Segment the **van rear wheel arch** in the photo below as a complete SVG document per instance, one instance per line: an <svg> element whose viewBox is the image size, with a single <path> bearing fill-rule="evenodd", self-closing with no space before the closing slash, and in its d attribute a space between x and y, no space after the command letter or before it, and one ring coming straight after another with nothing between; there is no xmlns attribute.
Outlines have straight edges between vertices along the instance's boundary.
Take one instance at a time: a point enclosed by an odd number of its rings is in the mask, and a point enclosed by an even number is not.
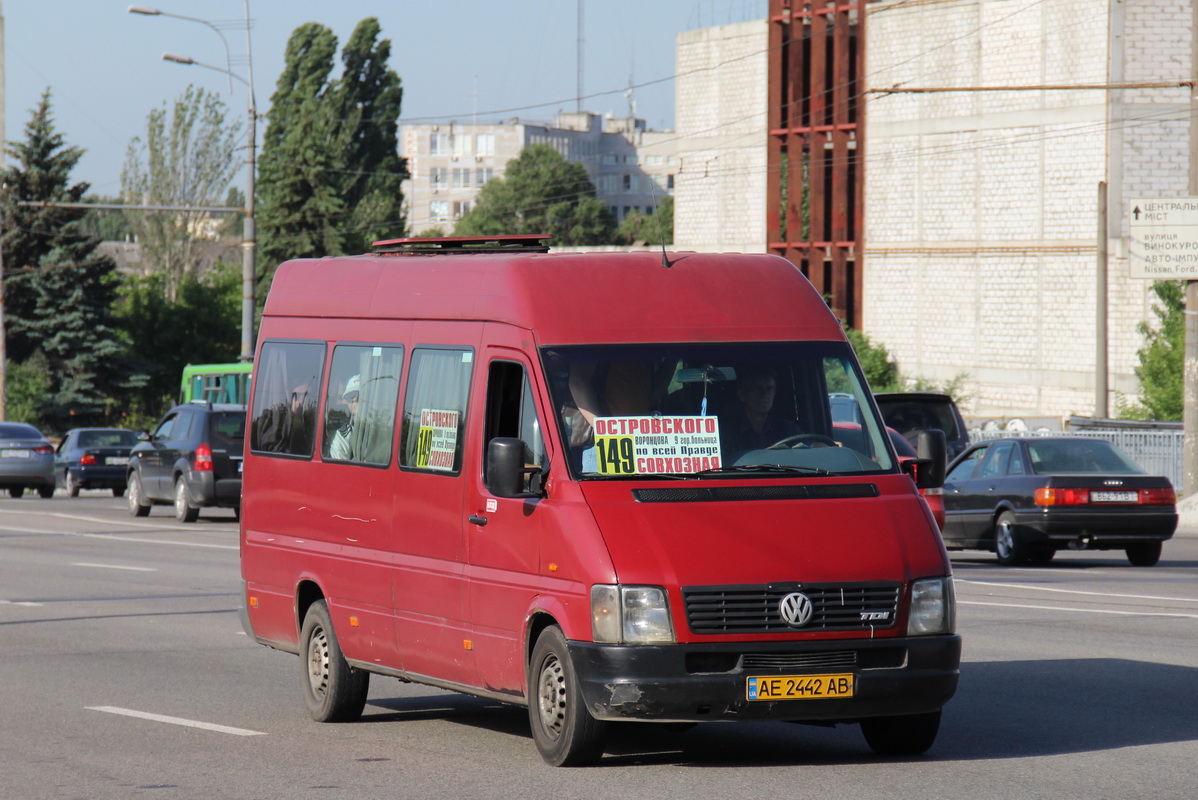
<svg viewBox="0 0 1198 800"><path fill-rule="evenodd" d="M295 627L297 640L309 609L314 602L326 600L325 596L319 585L312 581L306 580L299 583L296 592L296 614Z"/></svg>

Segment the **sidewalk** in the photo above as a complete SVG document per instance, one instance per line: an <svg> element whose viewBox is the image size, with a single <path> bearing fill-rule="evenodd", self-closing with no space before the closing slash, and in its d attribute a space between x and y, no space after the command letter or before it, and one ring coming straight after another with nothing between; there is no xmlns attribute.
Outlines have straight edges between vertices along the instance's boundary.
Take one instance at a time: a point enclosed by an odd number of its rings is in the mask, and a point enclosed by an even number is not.
<svg viewBox="0 0 1198 800"><path fill-rule="evenodd" d="M1178 502L1177 507L1179 517L1178 528L1174 536L1189 535L1198 536L1198 495L1191 495Z"/></svg>

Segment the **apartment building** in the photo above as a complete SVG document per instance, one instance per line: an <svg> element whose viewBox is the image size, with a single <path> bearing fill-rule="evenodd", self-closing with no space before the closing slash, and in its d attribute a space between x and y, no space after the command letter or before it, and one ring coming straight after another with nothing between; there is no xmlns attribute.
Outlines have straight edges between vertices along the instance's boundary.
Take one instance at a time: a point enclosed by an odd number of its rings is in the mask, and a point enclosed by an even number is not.
<svg viewBox="0 0 1198 800"><path fill-rule="evenodd" d="M503 175L507 164L532 144L549 144L568 160L584 165L601 198L619 221L632 212L651 213L662 197L673 194L676 162L674 133L647 130L644 120L577 112L559 114L550 125L515 120L495 123L451 122L403 124L400 131L401 147L412 177L404 186L410 232L417 234L434 230L450 234L457 220L472 209L484 184Z"/></svg>

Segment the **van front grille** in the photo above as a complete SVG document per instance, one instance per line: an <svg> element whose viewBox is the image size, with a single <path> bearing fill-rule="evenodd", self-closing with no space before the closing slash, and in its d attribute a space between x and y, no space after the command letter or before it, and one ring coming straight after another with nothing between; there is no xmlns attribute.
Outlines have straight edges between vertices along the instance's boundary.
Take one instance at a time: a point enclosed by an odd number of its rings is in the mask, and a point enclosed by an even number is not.
<svg viewBox="0 0 1198 800"><path fill-rule="evenodd" d="M814 584L784 583L757 585L682 587L689 629L697 634L758 633L887 629L893 627L897 620L901 584L894 582L880 583ZM792 626L783 619L780 607L782 599L795 592L805 595L814 608L809 622L800 626Z"/></svg>

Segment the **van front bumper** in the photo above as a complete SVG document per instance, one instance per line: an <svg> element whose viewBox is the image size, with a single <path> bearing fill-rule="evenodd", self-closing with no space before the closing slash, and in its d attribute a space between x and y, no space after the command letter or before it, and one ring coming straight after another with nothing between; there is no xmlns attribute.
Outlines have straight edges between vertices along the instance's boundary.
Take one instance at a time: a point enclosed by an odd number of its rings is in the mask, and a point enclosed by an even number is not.
<svg viewBox="0 0 1198 800"><path fill-rule="evenodd" d="M657 645L609 645L570 641L572 661L588 709L596 719L615 720L703 721L707 720L764 719L807 721L850 721L873 717L917 714L939 710L954 694L958 683L961 642L958 634L890 639L752 643ZM842 674L851 672L856 679L853 697L830 699L802 699L779 701L749 701L747 687L749 677Z"/></svg>

